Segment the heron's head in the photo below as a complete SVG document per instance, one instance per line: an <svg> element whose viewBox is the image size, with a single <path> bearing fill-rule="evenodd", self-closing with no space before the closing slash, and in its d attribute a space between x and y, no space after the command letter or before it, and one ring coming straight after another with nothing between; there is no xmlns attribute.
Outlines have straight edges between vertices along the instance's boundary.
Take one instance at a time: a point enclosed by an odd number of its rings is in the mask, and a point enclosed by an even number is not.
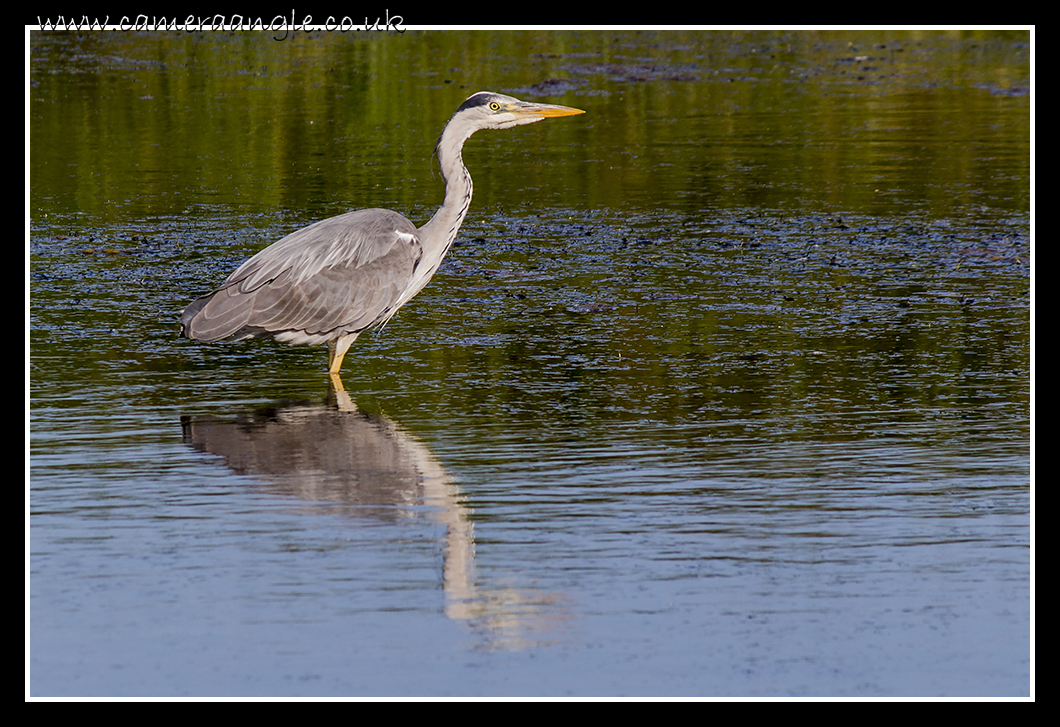
<svg viewBox="0 0 1060 727"><path fill-rule="evenodd" d="M466 138L476 131L484 129L503 129L536 122L548 118L583 114L583 110L562 106L525 102L506 95L490 92L478 92L467 99L457 110L448 124L461 130L460 136Z"/></svg>

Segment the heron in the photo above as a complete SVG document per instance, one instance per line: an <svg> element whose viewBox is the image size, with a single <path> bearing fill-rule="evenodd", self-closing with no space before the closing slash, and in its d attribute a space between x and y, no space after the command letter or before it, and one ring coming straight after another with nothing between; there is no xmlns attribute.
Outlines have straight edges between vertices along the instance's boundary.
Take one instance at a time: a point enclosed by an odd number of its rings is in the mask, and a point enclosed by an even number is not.
<svg viewBox="0 0 1060 727"><path fill-rule="evenodd" d="M181 336L208 343L224 339L271 338L290 344L329 345L329 374L337 378L345 353L364 330L381 327L427 285L442 263L468 211L472 196L472 179L462 160L463 143L476 132L485 129L505 129L550 118L584 114L582 110L563 106L525 102L503 94L483 91L473 94L462 103L444 127L435 149L446 188L443 204L421 228L397 212L377 208L352 211L311 224L275 242L240 265L218 289L191 302L181 313Z"/></svg>

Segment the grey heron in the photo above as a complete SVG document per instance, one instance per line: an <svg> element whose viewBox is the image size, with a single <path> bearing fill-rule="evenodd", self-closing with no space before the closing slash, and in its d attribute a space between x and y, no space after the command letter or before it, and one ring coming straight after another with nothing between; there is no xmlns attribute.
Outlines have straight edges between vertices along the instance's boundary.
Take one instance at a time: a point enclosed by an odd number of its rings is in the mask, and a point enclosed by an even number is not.
<svg viewBox="0 0 1060 727"><path fill-rule="evenodd" d="M584 111L564 106L530 103L492 92L478 92L464 101L447 123L435 148L446 187L444 202L430 220L419 228L399 213L384 209L362 209L325 219L289 234L241 264L218 289L191 302L181 313L181 335L206 343L231 338L269 337L291 344L329 344L329 373L337 376L345 353L363 330L384 325L398 310L424 288L440 266L467 214L472 196L472 180L460 156L464 141L482 129L505 129L550 118L580 114Z"/></svg>

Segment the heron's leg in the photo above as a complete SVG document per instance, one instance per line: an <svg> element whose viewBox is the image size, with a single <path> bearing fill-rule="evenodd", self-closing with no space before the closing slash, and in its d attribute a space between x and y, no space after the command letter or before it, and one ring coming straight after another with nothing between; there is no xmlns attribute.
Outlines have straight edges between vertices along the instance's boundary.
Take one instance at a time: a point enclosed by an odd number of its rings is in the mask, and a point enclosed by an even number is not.
<svg viewBox="0 0 1060 727"><path fill-rule="evenodd" d="M345 354L357 337L358 333L347 334L328 342L329 352L329 374L338 374Z"/></svg>

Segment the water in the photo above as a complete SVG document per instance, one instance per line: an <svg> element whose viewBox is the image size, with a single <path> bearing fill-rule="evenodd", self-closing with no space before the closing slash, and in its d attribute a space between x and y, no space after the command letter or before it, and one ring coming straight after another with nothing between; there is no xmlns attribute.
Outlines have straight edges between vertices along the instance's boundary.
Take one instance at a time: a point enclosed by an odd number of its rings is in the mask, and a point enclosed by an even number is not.
<svg viewBox="0 0 1060 727"><path fill-rule="evenodd" d="M1027 696L1032 692L1031 619L1029 40L1025 33L835 33L511 33L301 36L285 44L241 34L36 34L31 38L29 662L30 696ZM430 286L379 333L362 336L345 360L341 391L328 383L324 350L258 341L205 345L176 338L178 310L271 240L349 206L390 206L422 224L442 197L427 158L438 131L463 97L483 87L579 107L586 115L472 138L464 154L477 194L454 249Z"/></svg>

